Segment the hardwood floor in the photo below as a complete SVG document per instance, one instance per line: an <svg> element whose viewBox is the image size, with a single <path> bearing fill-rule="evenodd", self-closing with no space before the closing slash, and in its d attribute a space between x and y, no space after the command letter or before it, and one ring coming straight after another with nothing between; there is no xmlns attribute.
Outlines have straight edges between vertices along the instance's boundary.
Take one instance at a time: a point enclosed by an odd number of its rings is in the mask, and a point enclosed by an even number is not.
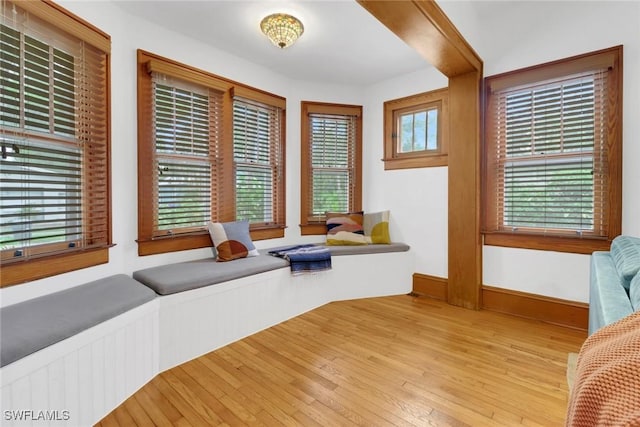
<svg viewBox="0 0 640 427"><path fill-rule="evenodd" d="M566 365L568 353L578 351L586 336L585 332L486 311L472 311L423 297L396 296L331 303L160 374L100 422L99 426L158 426L255 425L346 426L354 425L441 426L562 426L567 402Z"/></svg>

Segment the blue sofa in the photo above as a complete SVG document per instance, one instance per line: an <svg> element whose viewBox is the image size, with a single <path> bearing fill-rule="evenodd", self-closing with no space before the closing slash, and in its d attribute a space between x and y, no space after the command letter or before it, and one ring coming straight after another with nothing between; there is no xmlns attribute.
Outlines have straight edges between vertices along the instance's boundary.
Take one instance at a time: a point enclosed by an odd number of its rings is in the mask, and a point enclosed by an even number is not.
<svg viewBox="0 0 640 427"><path fill-rule="evenodd" d="M602 327L621 319L640 309L640 248L640 238L628 236L618 236L612 242L610 251L596 251L591 256L589 311L589 326L588 331L590 335Z"/></svg>

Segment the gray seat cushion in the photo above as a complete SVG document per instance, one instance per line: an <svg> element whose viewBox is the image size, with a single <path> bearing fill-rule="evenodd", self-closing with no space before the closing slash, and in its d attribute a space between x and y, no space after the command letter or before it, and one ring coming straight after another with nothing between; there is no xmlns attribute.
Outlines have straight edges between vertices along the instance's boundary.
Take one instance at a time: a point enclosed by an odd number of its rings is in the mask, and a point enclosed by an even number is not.
<svg viewBox="0 0 640 427"><path fill-rule="evenodd" d="M353 255L358 255L395 252L404 252L409 251L410 246L404 243L397 243L385 244L350 245L333 245L317 244L317 246L326 247L330 252L332 256ZM287 248L294 245L289 245L287 246L281 246L268 249L265 252Z"/></svg>
<svg viewBox="0 0 640 427"><path fill-rule="evenodd" d="M372 254L378 253L401 252L405 252L409 250L410 246L404 243L393 243L389 244L380 244L358 245L334 246L326 246L334 256L347 255Z"/></svg>
<svg viewBox="0 0 640 427"><path fill-rule="evenodd" d="M165 265L139 270L133 273L133 277L147 286L160 295L166 295L208 286L272 270L289 267L289 263L282 259L268 255L263 251L259 256L245 258L224 262L216 262L214 258L210 258Z"/></svg>
<svg viewBox="0 0 640 427"><path fill-rule="evenodd" d="M36 298L0 309L0 366L4 366L55 343L65 339L136 307L154 299L157 294L125 274L120 274L104 278L62 291Z"/></svg>

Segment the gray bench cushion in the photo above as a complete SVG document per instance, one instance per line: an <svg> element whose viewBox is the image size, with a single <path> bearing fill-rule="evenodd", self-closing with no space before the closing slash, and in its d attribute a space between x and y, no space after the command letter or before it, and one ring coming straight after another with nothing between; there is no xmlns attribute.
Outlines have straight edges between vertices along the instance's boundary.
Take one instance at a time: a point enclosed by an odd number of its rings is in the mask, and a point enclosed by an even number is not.
<svg viewBox="0 0 640 427"><path fill-rule="evenodd" d="M402 243L393 243L389 244L380 244L358 245L334 246L326 246L334 256L347 255L372 254L380 253L399 252L405 252L411 249L409 245Z"/></svg>
<svg viewBox="0 0 640 427"><path fill-rule="evenodd" d="M359 255L383 253L398 252L404 252L409 251L410 246L404 243L397 243L385 244L351 245L333 245L317 244L317 246L326 247L330 251L332 256L353 255ZM287 248L294 245L289 245L287 246L281 246L261 251L265 252Z"/></svg>
<svg viewBox="0 0 640 427"><path fill-rule="evenodd" d="M282 259L268 255L263 250L260 256L244 258L226 262L216 262L214 258L210 258L159 266L133 272L133 277L161 295L166 295L185 291L220 283L256 274L281 268L288 268L288 262Z"/></svg>
<svg viewBox="0 0 640 427"><path fill-rule="evenodd" d="M156 295L151 290L126 275L122 274L108 277L62 291L36 298L0 309L0 366L4 366L51 345L154 299Z"/></svg>

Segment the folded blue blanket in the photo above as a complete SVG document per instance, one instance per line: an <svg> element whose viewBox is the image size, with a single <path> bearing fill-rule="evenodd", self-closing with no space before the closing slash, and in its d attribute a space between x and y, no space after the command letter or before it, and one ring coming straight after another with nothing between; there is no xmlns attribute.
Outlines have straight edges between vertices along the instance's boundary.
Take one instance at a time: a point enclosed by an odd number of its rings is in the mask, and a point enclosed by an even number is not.
<svg viewBox="0 0 640 427"><path fill-rule="evenodd" d="M328 270L331 269L331 253L327 248L318 246L313 244L303 244L274 250L267 252L271 255L283 258L289 261L292 274L310 273Z"/></svg>

